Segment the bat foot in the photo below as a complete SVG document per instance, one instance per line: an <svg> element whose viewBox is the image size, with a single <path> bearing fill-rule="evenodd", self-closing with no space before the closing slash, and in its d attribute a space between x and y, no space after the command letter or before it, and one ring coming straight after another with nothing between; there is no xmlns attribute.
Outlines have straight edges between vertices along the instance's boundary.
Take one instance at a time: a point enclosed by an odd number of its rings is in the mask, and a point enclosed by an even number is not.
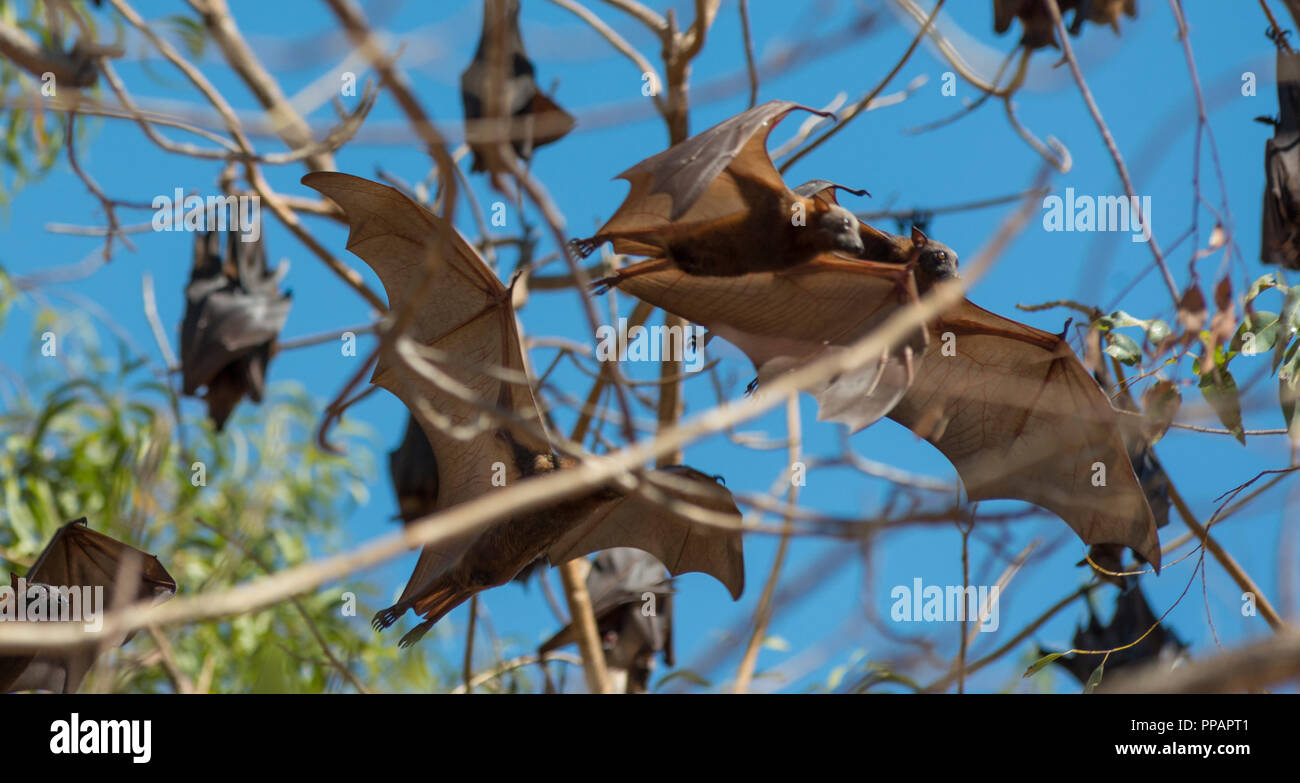
<svg viewBox="0 0 1300 783"><path fill-rule="evenodd" d="M581 239L577 238L571 239L568 244L570 251L581 258L587 258L604 241L598 241L596 237L590 237Z"/></svg>
<svg viewBox="0 0 1300 783"><path fill-rule="evenodd" d="M595 281L591 284L592 292L596 295L602 295L617 287L622 278L621 274L615 274Z"/></svg>
<svg viewBox="0 0 1300 783"><path fill-rule="evenodd" d="M375 631L381 631L391 626L400 617L403 612L394 607L390 607L377 613L373 618L371 624Z"/></svg>
<svg viewBox="0 0 1300 783"><path fill-rule="evenodd" d="M422 623L409 631L399 640L399 648L409 648L421 639L433 626L434 622L430 620Z"/></svg>

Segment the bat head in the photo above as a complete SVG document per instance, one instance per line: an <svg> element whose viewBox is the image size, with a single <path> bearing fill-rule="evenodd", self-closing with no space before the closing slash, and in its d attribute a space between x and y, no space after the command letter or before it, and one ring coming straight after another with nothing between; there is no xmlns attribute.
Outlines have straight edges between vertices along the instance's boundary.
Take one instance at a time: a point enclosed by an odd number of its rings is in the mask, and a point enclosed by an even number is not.
<svg viewBox="0 0 1300 783"><path fill-rule="evenodd" d="M916 255L918 267L934 281L958 277L958 254L946 245L930 239L918 228L914 226L911 233L912 250Z"/></svg>
<svg viewBox="0 0 1300 783"><path fill-rule="evenodd" d="M858 229L858 221L855 215L844 207L818 199L813 202L820 207L815 224L820 235L819 240L824 241L826 249L833 250L857 257L863 253L864 245Z"/></svg>

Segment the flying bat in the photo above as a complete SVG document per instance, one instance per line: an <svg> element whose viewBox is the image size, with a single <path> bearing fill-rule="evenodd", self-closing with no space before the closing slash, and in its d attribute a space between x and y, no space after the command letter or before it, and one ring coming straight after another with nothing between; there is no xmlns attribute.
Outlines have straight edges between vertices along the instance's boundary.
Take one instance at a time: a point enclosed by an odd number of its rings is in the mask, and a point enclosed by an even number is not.
<svg viewBox="0 0 1300 783"><path fill-rule="evenodd" d="M925 291L933 283L959 276L958 267L958 254L950 247L927 237L919 228L913 227L908 238L878 229L855 217L862 248L852 255L865 260L897 264L915 264L920 289ZM847 187L822 179L814 179L796 187L793 192L804 197L817 197L838 205L837 189L863 196L867 191Z"/></svg>
<svg viewBox="0 0 1300 783"><path fill-rule="evenodd" d="M1268 120L1274 127L1274 136L1266 142L1265 161L1265 183L1262 226L1261 259L1265 264L1279 264L1288 269L1300 269L1300 53L1279 50L1276 57L1279 114L1276 120Z"/></svg>
<svg viewBox="0 0 1300 783"><path fill-rule="evenodd" d="M819 402L819 420L840 421L856 431L886 415L936 446L956 467L971 501L1019 498L1058 514L1087 544L1128 546L1159 570L1160 552L1153 516L1130 462L1113 406L1063 338L996 315L964 300L906 338L900 347L873 359L857 371L832 378L809 390ZM828 253L790 269L731 277L689 275L658 258L632 265L603 282L708 329L740 348L755 363L758 384L829 352L842 350L875 328L899 308L917 300L913 266L854 259Z"/></svg>
<svg viewBox="0 0 1300 783"><path fill-rule="evenodd" d="M629 693L646 693L656 654L661 654L666 666L675 665L672 637L672 587L662 563L643 551L629 548L603 550L596 555L587 578L587 586L611 678L621 681L614 690ZM539 655L576 642L577 636L571 623L563 628L539 647Z"/></svg>
<svg viewBox="0 0 1300 783"><path fill-rule="evenodd" d="M210 417L220 432L226 421L245 394L258 403L262 401L267 366L274 351L275 342L286 321L291 302L289 292L279 293L279 283L288 270L283 263L273 274L267 271L265 249L261 238L245 243L236 231L211 231L196 234L192 272L186 291L186 308L182 324L180 346L184 395L196 396L200 387L207 387L204 396ZM220 247L224 238L227 247L224 258Z"/></svg>
<svg viewBox="0 0 1300 783"><path fill-rule="evenodd" d="M541 91L536 82L534 66L527 56L519 26L519 0L485 0L482 32L473 60L461 77L461 93L467 127L467 138L474 157L472 170L498 173L506 170L492 144L484 142L499 137L505 127L516 154L522 159L529 159L533 150L561 139L574 128L575 119ZM499 94L493 91L494 40L505 49L495 61L500 63Z"/></svg>
<svg viewBox="0 0 1300 783"><path fill-rule="evenodd" d="M50 606L57 605L61 620L80 621L87 616L81 596L87 593L79 588L102 588L102 603L94 609L103 613L114 606L122 575L133 576L131 601L160 603L171 598L176 591L176 583L155 557L89 528L84 517L61 526L26 575L27 600L32 600L36 592ZM29 690L42 690L67 693L75 692L86 674L92 667L99 650L99 642L80 647L44 650L0 657L0 693ZM25 599L18 594L19 578L11 572L11 584L16 602ZM120 643L125 644L131 637L130 633ZM54 619L52 610L46 618Z"/></svg>
<svg viewBox="0 0 1300 783"><path fill-rule="evenodd" d="M347 247L376 271L396 311L420 288L423 276L430 275L436 296L420 302L405 339L436 350L446 359L433 362L445 382L435 383L387 350L379 359L371 381L397 395L416 418L432 446L438 470L438 511L528 478L571 467L576 462L553 451L529 383L510 291L450 224L392 188L347 174L318 172L305 175L303 182L341 205L350 227ZM681 465L647 472L635 492L613 483L588 495L529 512L425 547L399 602L375 615L374 626L387 628L409 609L426 619L401 639L404 647L418 640L431 626L474 593L506 582L544 554L553 565L611 547L629 546L646 551L664 563L673 575L697 570L716 577L738 598L744 579L739 513L729 492L712 477ZM720 525L694 524L689 506L704 508ZM488 417L484 405L503 415ZM469 394L457 395L453 382Z"/></svg>
<svg viewBox="0 0 1300 783"><path fill-rule="evenodd" d="M831 114L784 101L770 101L742 113L641 162L619 175L630 183L629 195L612 217L590 238L573 240L572 247L584 257L608 240L619 254L661 257L690 274L732 275L794 266L830 250L856 255L862 250L856 217L829 197L797 194L786 185L770 159L766 146L772 127L797 108L825 117Z"/></svg>
<svg viewBox="0 0 1300 783"><path fill-rule="evenodd" d="M1171 630L1167 630L1163 624L1156 625L1158 619L1137 584L1117 594L1113 616L1105 626L1101 625L1089 600L1089 625L1076 629L1071 645L1078 650L1116 650L1106 658L1104 674L1112 674L1119 670L1134 667L1152 660L1167 660L1171 667L1185 655L1186 644ZM1085 684L1104 657L1099 655L1070 655L1054 659L1081 683ZM1125 649L1115 649L1131 644L1143 636L1153 626L1157 626L1138 643Z"/></svg>

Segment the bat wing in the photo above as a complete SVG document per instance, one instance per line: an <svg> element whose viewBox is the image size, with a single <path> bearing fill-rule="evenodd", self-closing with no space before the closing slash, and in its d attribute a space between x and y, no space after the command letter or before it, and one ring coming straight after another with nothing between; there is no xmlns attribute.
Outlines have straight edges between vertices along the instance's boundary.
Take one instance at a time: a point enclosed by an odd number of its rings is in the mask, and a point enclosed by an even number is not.
<svg viewBox="0 0 1300 783"><path fill-rule="evenodd" d="M674 576L689 572L707 573L723 583L736 600L742 594L744 583L741 516L729 492L713 478L687 467L675 466L649 472L645 476L654 489L668 500L691 504L706 510L728 515L734 523L733 527L722 528L693 522L690 518L640 491L621 495L596 506L586 518L574 526L551 546L548 553L551 562L556 565L593 552L619 547L632 547L646 552L661 561Z"/></svg>
<svg viewBox="0 0 1300 783"><path fill-rule="evenodd" d="M754 362L760 384L819 355L843 349L877 327L902 303L915 299L915 282L905 267L826 254L787 270L723 277L689 275L662 261L647 261L625 268L615 278L617 288L706 328L740 348ZM907 352L918 362L927 339L924 330L918 329L903 347L809 390L819 402L819 419L844 423L855 432L881 418L901 397L910 382Z"/></svg>
<svg viewBox="0 0 1300 783"><path fill-rule="evenodd" d="M134 583L124 587L133 593L127 597L131 601L163 602L176 593L176 584L157 558L101 533L91 530L84 518L63 525L56 533L27 574L27 582L56 587L81 588L103 588L103 605L97 608L104 612L112 607L122 586L117 583L123 559L135 557L139 571ZM16 678L11 675L8 690L42 690L74 692L93 664L97 650L92 647L35 652ZM8 666L0 662L0 687L5 686L4 668L14 669L12 661Z"/></svg>
<svg viewBox="0 0 1300 783"><path fill-rule="evenodd" d="M629 546L598 551L587 578L587 587L597 624L602 627L609 625L621 626L621 614L625 611L655 652L664 649L669 640L668 632L671 622L671 606L668 598L672 593L672 586L662 563L646 552ZM564 627L539 647L540 654L575 642L571 624ZM656 596L655 615L642 615L643 596L648 591Z"/></svg>
<svg viewBox="0 0 1300 783"><path fill-rule="evenodd" d="M1062 338L996 315L965 301L930 327L932 338L913 384L888 416L934 444L955 465L971 500L1018 498L1057 513L1086 543L1128 546L1159 570L1161 553L1152 514L1132 468L1111 403Z"/></svg>
<svg viewBox="0 0 1300 783"><path fill-rule="evenodd" d="M186 292L187 306L182 326L181 349L184 394L194 394L199 387L210 384L222 370L241 358L274 341L284 327L291 303L290 294L277 291L280 274L267 275L264 248L261 240L249 243L242 242L236 232L228 232L228 263L223 264L217 252L222 232L213 231L196 237L195 262ZM260 385L254 398L261 399Z"/></svg>
<svg viewBox="0 0 1300 783"><path fill-rule="evenodd" d="M420 345L438 348L451 359L435 363L440 371L470 390L476 398L543 428L531 388L525 381L525 362L509 291L451 225L393 188L335 171L306 174L302 182L337 202L344 210L350 229L347 247L375 270L388 295L390 308L396 311L418 290L425 275L432 274L434 298L418 304L407 335ZM436 457L438 490L437 509L447 508L491 491L497 463L501 463L509 486L524 475L516 459L519 454L552 454L549 441L525 428L507 428L484 425L480 409L454 396L407 367L390 353L380 356L371 381L396 395L421 425ZM472 544L476 533L424 549L401 601L406 601L451 567ZM420 405L426 405L443 420L434 421ZM502 372L515 376L516 380L501 379Z"/></svg>
<svg viewBox="0 0 1300 783"><path fill-rule="evenodd" d="M782 192L789 191L767 154L767 138L773 126L792 110L801 109L824 116L833 115L786 101L770 101L726 120L637 164L618 176L631 184L629 194L619 209L596 235L613 235L616 252L638 255L659 255L663 248L621 236L660 229L671 223L682 225L707 224L747 211L747 194L756 186Z"/></svg>

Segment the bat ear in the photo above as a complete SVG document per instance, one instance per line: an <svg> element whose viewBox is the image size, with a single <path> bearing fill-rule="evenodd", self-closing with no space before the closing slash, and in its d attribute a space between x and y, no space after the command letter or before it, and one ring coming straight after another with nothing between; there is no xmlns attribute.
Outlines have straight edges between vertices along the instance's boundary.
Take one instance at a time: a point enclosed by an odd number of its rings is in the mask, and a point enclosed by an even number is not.
<svg viewBox="0 0 1300 783"><path fill-rule="evenodd" d="M914 247L919 248L924 247L928 242L928 238L919 228L914 225L911 230L911 239Z"/></svg>

